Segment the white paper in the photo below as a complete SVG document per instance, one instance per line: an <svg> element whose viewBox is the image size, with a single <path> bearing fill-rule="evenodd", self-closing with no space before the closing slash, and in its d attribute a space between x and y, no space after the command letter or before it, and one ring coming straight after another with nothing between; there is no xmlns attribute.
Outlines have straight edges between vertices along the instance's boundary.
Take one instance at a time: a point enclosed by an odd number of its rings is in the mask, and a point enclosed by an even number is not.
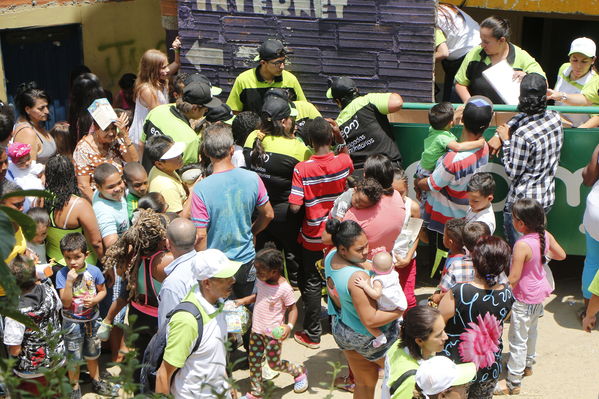
<svg viewBox="0 0 599 399"><path fill-rule="evenodd" d="M88 110L100 128L104 130L113 122L117 121L117 116L114 110L111 105L106 98L102 98L94 101L88 108Z"/></svg>
<svg viewBox="0 0 599 399"><path fill-rule="evenodd" d="M513 80L514 69L504 60L491 67L482 72L484 77L506 104L511 105L518 105L520 92L520 82Z"/></svg>

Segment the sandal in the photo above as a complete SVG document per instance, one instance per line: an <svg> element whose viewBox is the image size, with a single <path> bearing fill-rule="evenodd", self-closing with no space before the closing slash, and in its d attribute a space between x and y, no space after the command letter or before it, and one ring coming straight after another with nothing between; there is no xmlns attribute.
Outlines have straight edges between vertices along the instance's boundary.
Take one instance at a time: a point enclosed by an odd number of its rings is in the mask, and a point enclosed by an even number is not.
<svg viewBox="0 0 599 399"><path fill-rule="evenodd" d="M337 389L348 392L353 393L355 389L355 384L353 380L348 376L344 376L346 377L337 377L334 382L334 385Z"/></svg>
<svg viewBox="0 0 599 399"><path fill-rule="evenodd" d="M518 395L520 394L521 386L517 385L510 387L506 380L505 383L505 387L502 387L502 383L498 381L494 389L493 394L495 396L514 395Z"/></svg>

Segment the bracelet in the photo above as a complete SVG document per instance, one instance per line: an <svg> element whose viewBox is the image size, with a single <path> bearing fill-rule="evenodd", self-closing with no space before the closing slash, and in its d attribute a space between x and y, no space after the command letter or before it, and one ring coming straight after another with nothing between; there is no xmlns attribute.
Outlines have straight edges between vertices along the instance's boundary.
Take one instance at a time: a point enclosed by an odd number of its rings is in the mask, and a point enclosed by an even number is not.
<svg viewBox="0 0 599 399"><path fill-rule="evenodd" d="M559 99L560 102L566 102L568 97L567 94L568 93L562 92L560 93L561 95Z"/></svg>
<svg viewBox="0 0 599 399"><path fill-rule="evenodd" d="M294 326L295 325L291 323L287 323L287 326L291 329L289 330L293 330Z"/></svg>

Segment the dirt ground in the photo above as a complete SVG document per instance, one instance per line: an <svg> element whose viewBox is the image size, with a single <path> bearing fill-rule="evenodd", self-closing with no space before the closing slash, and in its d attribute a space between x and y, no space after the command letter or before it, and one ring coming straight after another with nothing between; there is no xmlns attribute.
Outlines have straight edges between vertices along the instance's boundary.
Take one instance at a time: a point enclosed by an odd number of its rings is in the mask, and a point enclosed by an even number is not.
<svg viewBox="0 0 599 399"><path fill-rule="evenodd" d="M537 363L534 368L534 374L524 380L519 398L524 399L550 398L555 399L597 399L599 392L599 330L589 334L582 331L576 313L583 306L580 294L580 276L582 268L582 258L574 257L568 261L552 264L557 287L555 293L545 302L545 315L540 319L537 355ZM351 398L351 394L339 391L330 391L332 376L331 362L345 364L343 355L336 345L331 334L323 335L320 349L314 350L306 348L298 344L292 339L286 340L283 351L283 358L291 361L302 362L308 367L310 390L300 395L293 393L293 378L288 375L280 375L272 381L276 387L271 397L276 399L298 397L325 398L331 392L333 398ZM416 292L419 300L427 297L433 290L433 281L421 277L420 272ZM249 374L247 370L236 370L233 375L238 382L243 394L249 387ZM507 336L508 324L504 330L504 362L507 355ZM95 394L86 394L84 398L95 398ZM375 397L379 397L380 386ZM344 376L347 369L341 372Z"/></svg>

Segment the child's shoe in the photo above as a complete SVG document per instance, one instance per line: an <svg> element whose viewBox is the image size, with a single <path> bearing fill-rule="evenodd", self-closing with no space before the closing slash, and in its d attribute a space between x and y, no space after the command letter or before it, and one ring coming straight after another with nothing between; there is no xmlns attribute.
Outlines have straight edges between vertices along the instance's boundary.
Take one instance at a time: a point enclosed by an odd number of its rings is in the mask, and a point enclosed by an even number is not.
<svg viewBox="0 0 599 399"><path fill-rule="evenodd" d="M115 394L114 393L113 389L109 383L103 380L93 380L92 383L92 391L97 394L103 396L112 396Z"/></svg>
<svg viewBox="0 0 599 399"><path fill-rule="evenodd" d="M269 366L267 361L264 361L263 365L262 366L262 376L263 380L267 380L269 381L279 376L279 372L274 370Z"/></svg>
<svg viewBox="0 0 599 399"><path fill-rule="evenodd" d="M73 388L71 392L70 399L81 399L82 395L81 394L81 389L79 386L77 389Z"/></svg>
<svg viewBox="0 0 599 399"><path fill-rule="evenodd" d="M525 367L523 374L523 377L527 377L533 375L533 371L532 367Z"/></svg>
<svg viewBox="0 0 599 399"><path fill-rule="evenodd" d="M304 331L300 331L302 332L295 332L294 335L294 340L298 343L302 345L311 349L317 349L320 347L320 343L312 341Z"/></svg>
<svg viewBox="0 0 599 399"><path fill-rule="evenodd" d="M308 390L308 384L307 373L304 372L299 376L295 378L294 388L293 389L295 393L302 393Z"/></svg>

